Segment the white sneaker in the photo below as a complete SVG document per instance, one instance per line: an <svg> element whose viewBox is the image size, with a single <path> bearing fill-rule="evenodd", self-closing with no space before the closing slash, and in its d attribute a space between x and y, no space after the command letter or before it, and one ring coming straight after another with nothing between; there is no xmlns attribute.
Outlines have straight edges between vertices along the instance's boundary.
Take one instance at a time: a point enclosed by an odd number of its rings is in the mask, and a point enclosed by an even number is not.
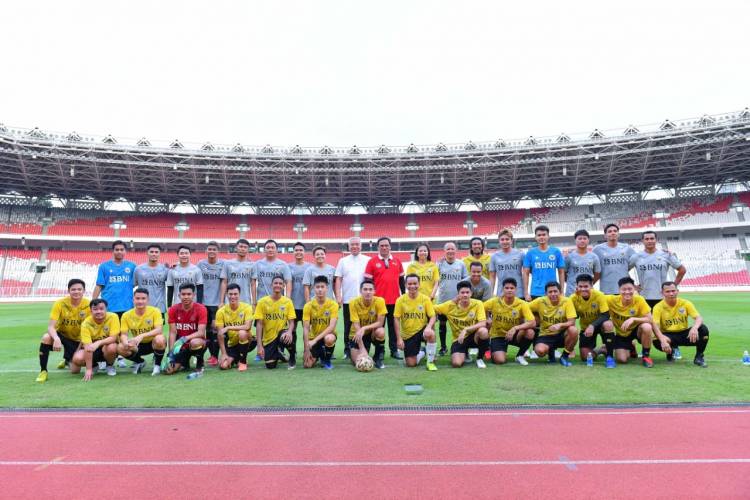
<svg viewBox="0 0 750 500"><path fill-rule="evenodd" d="M535 352L533 349L530 352L528 358L534 360L539 358L539 357Z"/></svg>
<svg viewBox="0 0 750 500"><path fill-rule="evenodd" d="M529 364L527 360L522 356L517 356L515 359L517 363L523 366L528 366Z"/></svg>
<svg viewBox="0 0 750 500"><path fill-rule="evenodd" d="M126 368L127 366L124 358L120 357L118 357L116 363L117 367L122 368Z"/></svg>
<svg viewBox="0 0 750 500"><path fill-rule="evenodd" d="M107 369L107 366L106 362L102 361L98 363L98 369L99 371L103 371Z"/></svg>
<svg viewBox="0 0 750 500"><path fill-rule="evenodd" d="M418 365L425 356L426 355L424 351L420 351L417 355L417 360L416 364Z"/></svg>
<svg viewBox="0 0 750 500"><path fill-rule="evenodd" d="M145 362L135 363L132 366L132 373L135 374L139 374L142 370L144 367L146 363Z"/></svg>
<svg viewBox="0 0 750 500"><path fill-rule="evenodd" d="M675 347L673 350L673 358L676 360L681 360L683 357L679 348L680 347Z"/></svg>
<svg viewBox="0 0 750 500"><path fill-rule="evenodd" d="M107 366L106 369L107 375L110 376L116 376L117 374L116 370L114 366Z"/></svg>
<svg viewBox="0 0 750 500"><path fill-rule="evenodd" d="M481 369L487 368L486 367L486 365L483 359L478 358L476 361L476 366Z"/></svg>
<svg viewBox="0 0 750 500"><path fill-rule="evenodd" d="M160 366L155 364L152 370L151 376L155 376L160 374L161 372Z"/></svg>

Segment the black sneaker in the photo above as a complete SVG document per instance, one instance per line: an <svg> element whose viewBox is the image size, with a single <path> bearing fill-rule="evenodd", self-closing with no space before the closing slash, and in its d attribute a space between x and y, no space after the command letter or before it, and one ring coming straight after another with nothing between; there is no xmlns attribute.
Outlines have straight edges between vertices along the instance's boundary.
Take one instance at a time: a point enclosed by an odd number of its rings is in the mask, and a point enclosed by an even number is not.
<svg viewBox="0 0 750 500"><path fill-rule="evenodd" d="M666 355L666 358L667 362L672 362L674 361L674 357L672 353L670 353Z"/></svg>
<svg viewBox="0 0 750 500"><path fill-rule="evenodd" d="M399 360L403 359L403 356L398 353L398 351L392 351L391 353L391 357Z"/></svg>
<svg viewBox="0 0 750 500"><path fill-rule="evenodd" d="M384 369L385 367L384 362L382 358L380 358L374 360L374 364L375 368L380 369Z"/></svg>
<svg viewBox="0 0 750 500"><path fill-rule="evenodd" d="M445 356L447 352L445 348L443 347L442 346L438 352L438 355L441 357Z"/></svg>
<svg viewBox="0 0 750 500"><path fill-rule="evenodd" d="M703 368L707 368L707 364L704 358L703 354L699 354L697 355L696 355L693 361L694 364Z"/></svg>

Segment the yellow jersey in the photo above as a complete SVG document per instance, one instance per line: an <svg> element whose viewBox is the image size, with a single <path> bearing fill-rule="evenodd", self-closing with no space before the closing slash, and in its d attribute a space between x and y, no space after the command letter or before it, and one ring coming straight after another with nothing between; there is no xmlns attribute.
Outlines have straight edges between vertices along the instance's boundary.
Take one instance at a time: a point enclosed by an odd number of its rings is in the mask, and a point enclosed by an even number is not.
<svg viewBox="0 0 750 500"><path fill-rule="evenodd" d="M615 295L607 295L606 298L609 309L610 317L615 327L616 334L622 336L627 336L639 325L635 325L627 331L623 331L622 326L623 322L632 317L643 317L647 315L651 312L646 300L641 295L633 295L633 303L627 305L623 305L621 296Z"/></svg>
<svg viewBox="0 0 750 500"><path fill-rule="evenodd" d="M107 312L103 322L100 324L95 322L92 316L87 317L81 325L81 342L85 345L109 337L117 337L121 331L120 326L120 321L116 313Z"/></svg>
<svg viewBox="0 0 750 500"><path fill-rule="evenodd" d="M278 300L274 300L270 294L260 299L257 304L254 314L254 319L259 320L262 324L262 342L264 346L272 342L281 333L288 327L288 321L296 319L296 314L293 302L287 296L282 296Z"/></svg>
<svg viewBox="0 0 750 500"><path fill-rule="evenodd" d="M469 327L486 320L486 316L483 304L480 300L474 299L470 299L469 307L464 308L457 304L452 300L446 301L434 307L435 313L446 316L451 330L453 341L456 341L460 333L463 328Z"/></svg>
<svg viewBox="0 0 750 500"><path fill-rule="evenodd" d="M410 298L408 294L401 295L396 301L394 311L394 317L400 322L401 338L405 340L410 338L426 327L429 319L435 316L434 307L429 297L419 293L415 299Z"/></svg>
<svg viewBox="0 0 750 500"><path fill-rule="evenodd" d="M222 328L226 326L237 327L244 325L253 319L253 310L250 304L243 302L239 302L236 310L233 310L228 303L219 308L216 314L215 323L217 328ZM231 348L239 343L239 330L228 330L225 335L226 341L226 345ZM248 329L251 330L252 324Z"/></svg>
<svg viewBox="0 0 750 500"><path fill-rule="evenodd" d="M578 316L572 302L569 298L561 296L557 305L553 305L547 296L543 296L532 301L529 305L530 310L539 317L539 336L558 335L561 331L554 332L549 330L549 327L555 324L563 323Z"/></svg>
<svg viewBox="0 0 750 500"><path fill-rule="evenodd" d="M387 316L387 310L385 300L381 297L374 296L369 306L365 304L362 297L359 296L348 303L350 318L352 325L349 335L350 339L354 337L356 330L353 324L357 323L362 327L367 326L376 322L379 316Z"/></svg>
<svg viewBox="0 0 750 500"><path fill-rule="evenodd" d="M126 335L129 333L133 336L141 335L155 329L163 326L163 316L158 308L151 306L146 306L143 316L138 316L135 308L129 310L124 313L120 321L120 333ZM143 341L143 343L148 344L152 343L153 337Z"/></svg>
<svg viewBox="0 0 750 500"><path fill-rule="evenodd" d="M77 306L73 306L69 296L58 300L54 303L50 313L49 320L56 320L56 330L61 334L67 338L74 341L80 341L80 335L81 325L86 318L91 315L89 307L90 300L84 297Z"/></svg>
<svg viewBox="0 0 750 500"><path fill-rule="evenodd" d="M431 296L435 285L439 280L440 274L436 263L427 260L424 265L417 261L409 263L405 274L415 274L419 276L420 284L419 292L429 297Z"/></svg>
<svg viewBox="0 0 750 500"><path fill-rule="evenodd" d="M489 279L489 267L491 258L490 254L483 254L478 258L477 258L470 254L462 259L463 263L464 263L468 273L471 274L471 270L470 267L471 263L476 261L482 263L482 274L485 278Z"/></svg>
<svg viewBox="0 0 750 500"><path fill-rule="evenodd" d="M486 315L491 317L490 338L504 338L510 328L535 319L533 314L529 308L529 304L515 296L512 303L509 306L502 297L494 297L483 303L484 308Z"/></svg>
<svg viewBox="0 0 750 500"><path fill-rule="evenodd" d="M573 304L580 322L581 331L585 329L603 313L609 312L606 295L598 290L591 290L589 299L585 299L577 293L575 293L569 297Z"/></svg>
<svg viewBox="0 0 750 500"><path fill-rule="evenodd" d="M330 298L326 297L325 301L321 305L315 297L305 305L303 311L303 322L310 322L310 328L308 336L308 340L312 340L324 331L329 325L333 318L334 324L338 317L338 303ZM335 327L332 333L336 335Z"/></svg>
<svg viewBox="0 0 750 500"><path fill-rule="evenodd" d="M675 306L671 307L663 300L655 305L653 312L653 319L655 323L663 333L667 332L672 333L687 330L690 328L688 317L695 319L700 315L692 302L678 297Z"/></svg>

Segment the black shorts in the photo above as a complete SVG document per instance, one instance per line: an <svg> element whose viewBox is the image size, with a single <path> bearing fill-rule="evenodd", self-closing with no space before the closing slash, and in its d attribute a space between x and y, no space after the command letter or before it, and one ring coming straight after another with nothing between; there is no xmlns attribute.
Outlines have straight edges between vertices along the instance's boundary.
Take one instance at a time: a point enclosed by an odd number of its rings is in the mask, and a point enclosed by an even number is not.
<svg viewBox="0 0 750 500"><path fill-rule="evenodd" d="M614 339L614 349L620 349L631 350L633 344L633 340L638 340L640 344L637 334L637 327L631 333L626 336L615 334Z"/></svg>
<svg viewBox="0 0 750 500"><path fill-rule="evenodd" d="M94 364L102 362L106 362L106 360L103 353L103 346L99 346L93 353L93 362Z"/></svg>
<svg viewBox="0 0 750 500"><path fill-rule="evenodd" d="M423 336L424 328L411 337L405 340L404 341L404 357L415 357L419 353L423 340Z"/></svg>
<svg viewBox="0 0 750 500"><path fill-rule="evenodd" d="M370 348L372 344L372 339L371 332L367 334L363 335L362 339L365 351L369 352ZM348 340L348 345L350 349L359 349L356 339L352 338Z"/></svg>
<svg viewBox="0 0 750 500"><path fill-rule="evenodd" d="M237 344L233 346L226 346L226 353L228 357L234 359L232 360L236 362L239 358L239 344Z"/></svg>
<svg viewBox="0 0 750 500"><path fill-rule="evenodd" d="M648 305L652 312L656 304L658 304L663 299L646 299L646 301Z"/></svg>
<svg viewBox="0 0 750 500"><path fill-rule="evenodd" d="M324 357L325 351L325 343L322 339L310 348L310 352L312 357L316 359L320 359Z"/></svg>
<svg viewBox="0 0 750 500"><path fill-rule="evenodd" d="M174 360L175 364L179 364L184 367L189 367L190 357L192 352L188 344L185 344L181 350L174 356Z"/></svg>
<svg viewBox="0 0 750 500"><path fill-rule="evenodd" d="M63 357L65 361L70 362L73 356L80 346L80 342L67 338L58 331L58 336L61 342L63 349Z"/></svg>
<svg viewBox="0 0 750 500"><path fill-rule="evenodd" d="M138 350L137 355L142 357L143 356L149 355L154 353L152 343L148 342L150 343L140 343L138 346Z"/></svg>
<svg viewBox="0 0 750 500"><path fill-rule="evenodd" d="M662 332L668 339L669 337L671 347L684 346L693 346L697 345L697 342L690 342L688 337L690 329L686 329L678 332ZM698 330L698 340L702 337L707 337L710 333L705 325L701 325ZM655 339L653 343L657 349L662 350L661 343L658 339Z"/></svg>
<svg viewBox="0 0 750 500"><path fill-rule="evenodd" d="M455 354L459 353L463 354L467 354L468 349L479 347L475 341L475 333L471 332L465 336L463 344L458 342L459 341L454 341L451 345L451 354Z"/></svg>
<svg viewBox="0 0 750 500"><path fill-rule="evenodd" d="M555 349L564 347L564 334L561 332L556 334L543 336L539 335L535 337L534 341L534 345L541 344L549 345L550 349Z"/></svg>
<svg viewBox="0 0 750 500"><path fill-rule="evenodd" d="M603 338L604 333L603 326L595 327L593 334L588 338L584 333L585 328L580 330L579 337L579 347L586 349L594 349L597 344L596 339L599 334Z"/></svg>
<svg viewBox="0 0 750 500"><path fill-rule="evenodd" d="M264 352L264 360L267 362L271 362L279 359L280 351L280 344L286 347L289 347L281 341L281 336L286 330L278 333L276 337L272 341L267 344L263 344Z"/></svg>
<svg viewBox="0 0 750 500"><path fill-rule="evenodd" d="M491 352L507 352L508 345L512 345L517 347L520 345L518 341L518 335L522 332L517 332L509 343L504 336L492 338L490 341L490 348Z"/></svg>

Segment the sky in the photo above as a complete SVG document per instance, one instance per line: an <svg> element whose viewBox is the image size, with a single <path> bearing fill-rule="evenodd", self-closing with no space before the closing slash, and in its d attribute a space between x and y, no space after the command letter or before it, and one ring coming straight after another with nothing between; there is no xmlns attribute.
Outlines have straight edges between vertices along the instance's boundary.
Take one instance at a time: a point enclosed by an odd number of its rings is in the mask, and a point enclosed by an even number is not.
<svg viewBox="0 0 750 500"><path fill-rule="evenodd" d="M115 137L130 143L145 135L154 142L178 139L191 143L337 147L478 142L578 133L672 120L740 110L750 105L750 67L748 63L750 1L537 1L533 2L411 1L179 1L132 1L122 2L7 2L0 17L0 43L3 48L0 72L0 122L8 126Z"/></svg>

